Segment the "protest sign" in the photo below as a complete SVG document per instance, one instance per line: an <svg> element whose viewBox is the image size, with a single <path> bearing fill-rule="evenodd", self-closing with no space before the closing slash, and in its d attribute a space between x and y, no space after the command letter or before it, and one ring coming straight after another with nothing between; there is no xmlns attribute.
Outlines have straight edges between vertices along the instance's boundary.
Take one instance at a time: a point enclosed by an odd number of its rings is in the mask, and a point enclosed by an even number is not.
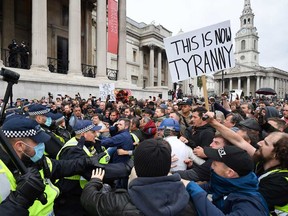
<svg viewBox="0 0 288 216"><path fill-rule="evenodd" d="M203 75L229 68L234 67L235 65L231 29L230 20L210 26L206 27L200 29L164 39L164 43L169 65L169 69L172 77L172 82L176 82L194 77Z"/></svg>
<svg viewBox="0 0 288 216"><path fill-rule="evenodd" d="M105 83L103 84L99 84L99 89L101 101L106 101L106 100L108 96L109 94L110 96L109 102L110 101L116 101L114 92L115 88L115 84L113 83Z"/></svg>

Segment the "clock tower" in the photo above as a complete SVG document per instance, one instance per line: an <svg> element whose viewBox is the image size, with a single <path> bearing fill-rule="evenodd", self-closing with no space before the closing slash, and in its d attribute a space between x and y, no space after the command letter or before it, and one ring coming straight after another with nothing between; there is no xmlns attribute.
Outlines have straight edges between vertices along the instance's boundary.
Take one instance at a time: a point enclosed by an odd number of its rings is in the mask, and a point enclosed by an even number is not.
<svg viewBox="0 0 288 216"><path fill-rule="evenodd" d="M235 42L235 58L238 63L253 66L259 65L258 39L259 39L256 27L254 27L254 15L251 8L250 0L244 0L244 8L242 12L242 14L240 18L240 30L236 33Z"/></svg>

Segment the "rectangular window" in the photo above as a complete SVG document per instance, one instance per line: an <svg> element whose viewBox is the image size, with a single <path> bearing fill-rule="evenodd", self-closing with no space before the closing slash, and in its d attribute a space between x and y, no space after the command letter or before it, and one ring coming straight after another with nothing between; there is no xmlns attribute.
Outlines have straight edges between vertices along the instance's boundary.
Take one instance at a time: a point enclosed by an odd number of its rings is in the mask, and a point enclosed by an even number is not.
<svg viewBox="0 0 288 216"><path fill-rule="evenodd" d="M135 49L133 49L133 62L136 62L137 58L137 50Z"/></svg>
<svg viewBox="0 0 288 216"><path fill-rule="evenodd" d="M146 65L147 65L147 55L145 53L143 56L143 64Z"/></svg>

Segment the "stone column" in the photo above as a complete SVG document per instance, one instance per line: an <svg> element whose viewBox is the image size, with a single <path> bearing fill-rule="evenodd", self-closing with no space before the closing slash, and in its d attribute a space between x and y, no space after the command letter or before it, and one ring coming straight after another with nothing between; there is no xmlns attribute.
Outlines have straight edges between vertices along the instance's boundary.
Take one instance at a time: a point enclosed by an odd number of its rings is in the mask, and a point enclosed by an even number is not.
<svg viewBox="0 0 288 216"><path fill-rule="evenodd" d="M131 75L128 76L128 74L126 70L126 64L126 39L127 39L126 32L126 0L121 0L119 1L118 1L119 25L119 42L118 48L119 46L118 57L118 80L130 81L131 79Z"/></svg>
<svg viewBox="0 0 288 216"><path fill-rule="evenodd" d="M247 91L246 96L250 96L250 76L248 76L247 79Z"/></svg>
<svg viewBox="0 0 288 216"><path fill-rule="evenodd" d="M233 79L231 78L229 78L229 91L233 89Z"/></svg>
<svg viewBox="0 0 288 216"><path fill-rule="evenodd" d="M288 80L284 79L284 90L283 88L284 93L284 97L285 99L285 95L287 90L286 84L287 86L287 81Z"/></svg>
<svg viewBox="0 0 288 216"><path fill-rule="evenodd" d="M281 88L281 83L280 82L281 80L276 78L275 81L275 89L274 89L278 96L279 94L280 96Z"/></svg>
<svg viewBox="0 0 288 216"><path fill-rule="evenodd" d="M167 82L168 90L172 90L173 87L171 75L169 69L169 64L167 59L166 61L166 68L165 66L166 69L165 74L167 77ZM192 83L193 85L195 84L193 83Z"/></svg>
<svg viewBox="0 0 288 216"><path fill-rule="evenodd" d="M4 66L3 63L2 56L2 52L0 48L0 69ZM2 30L0 33L0 47L2 47Z"/></svg>
<svg viewBox="0 0 288 216"><path fill-rule="evenodd" d="M260 87L260 77L258 76L256 76L256 80L257 78L256 83L256 89L257 91Z"/></svg>
<svg viewBox="0 0 288 216"><path fill-rule="evenodd" d="M264 85L264 77L260 77L260 87L261 89Z"/></svg>
<svg viewBox="0 0 288 216"><path fill-rule="evenodd" d="M82 76L81 67L81 0L70 0L69 3L69 55L69 74L78 75Z"/></svg>
<svg viewBox="0 0 288 216"><path fill-rule="evenodd" d="M32 54L32 63L31 68L36 68L41 69L48 72L47 61L47 0L32 0Z"/></svg>
<svg viewBox="0 0 288 216"><path fill-rule="evenodd" d="M15 23L14 16L15 18L14 11L14 4L15 6L14 0L3 0L0 4L2 3L2 14L3 12L2 21L1 38L1 48L6 49L8 49L8 45L12 42L12 39L15 39ZM4 65L6 66L10 66L8 64L8 58L9 54L7 52L7 59L4 57L5 53L0 51L1 53L0 58L0 60L3 54ZM19 46L19 41L17 41L17 42Z"/></svg>
<svg viewBox="0 0 288 216"><path fill-rule="evenodd" d="M214 85L214 87L216 95L220 95L220 94L219 91L220 93L219 88L219 81L217 80L215 80Z"/></svg>
<svg viewBox="0 0 288 216"><path fill-rule="evenodd" d="M238 81L238 87L236 88L241 89L241 78L239 76Z"/></svg>
<svg viewBox="0 0 288 216"><path fill-rule="evenodd" d="M162 63L162 51L159 47L158 54L158 63L157 67L158 65L157 72L157 86L160 87L161 85L161 79L162 81L161 77L162 79L161 75Z"/></svg>
<svg viewBox="0 0 288 216"><path fill-rule="evenodd" d="M269 77L269 84L268 84L270 88L274 89L274 78L273 77Z"/></svg>
<svg viewBox="0 0 288 216"><path fill-rule="evenodd" d="M97 11L96 18L97 16L96 41L96 54L97 74L97 78L106 78L107 58L107 43L106 16L106 1L102 0L98 0L97 3Z"/></svg>
<svg viewBox="0 0 288 216"><path fill-rule="evenodd" d="M150 51L149 69L149 87L153 87L154 85L154 49L155 47L153 45L149 45Z"/></svg>
<svg viewBox="0 0 288 216"><path fill-rule="evenodd" d="M138 81L137 85L140 87L144 87L143 84L143 72L144 74L143 67L143 49L141 46L139 49L139 70L138 77Z"/></svg>

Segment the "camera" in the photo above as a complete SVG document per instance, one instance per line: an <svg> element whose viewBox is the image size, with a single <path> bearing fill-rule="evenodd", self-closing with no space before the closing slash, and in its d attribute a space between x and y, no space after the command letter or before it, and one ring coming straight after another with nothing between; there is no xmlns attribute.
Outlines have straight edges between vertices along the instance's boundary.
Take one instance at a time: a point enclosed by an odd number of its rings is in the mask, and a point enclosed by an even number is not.
<svg viewBox="0 0 288 216"><path fill-rule="evenodd" d="M210 118L208 117L210 116L205 115L203 117L202 115L202 120L205 121Z"/></svg>
<svg viewBox="0 0 288 216"><path fill-rule="evenodd" d="M9 82L13 82L11 83L17 84L20 77L21 76L17 73L13 71L3 68L2 68L0 72L0 75L3 76L3 80Z"/></svg>
<svg viewBox="0 0 288 216"><path fill-rule="evenodd" d="M53 99L53 94L50 93L52 92L48 92L48 94L49 98Z"/></svg>

